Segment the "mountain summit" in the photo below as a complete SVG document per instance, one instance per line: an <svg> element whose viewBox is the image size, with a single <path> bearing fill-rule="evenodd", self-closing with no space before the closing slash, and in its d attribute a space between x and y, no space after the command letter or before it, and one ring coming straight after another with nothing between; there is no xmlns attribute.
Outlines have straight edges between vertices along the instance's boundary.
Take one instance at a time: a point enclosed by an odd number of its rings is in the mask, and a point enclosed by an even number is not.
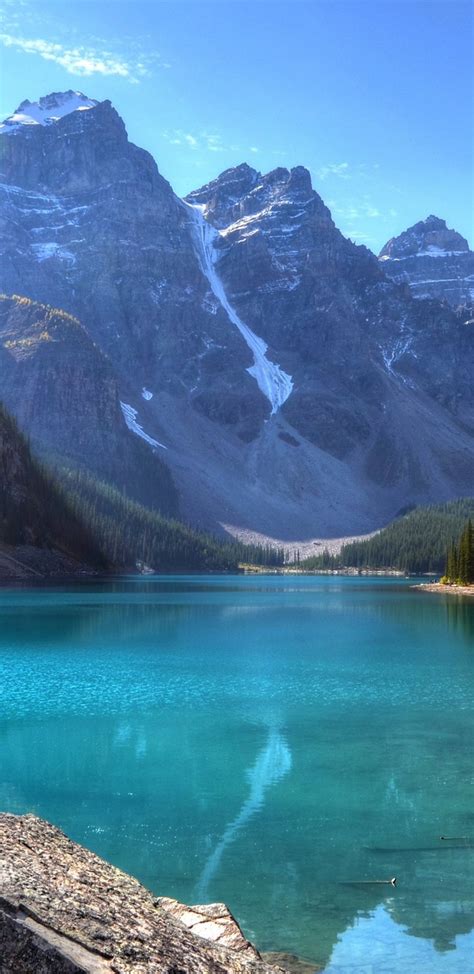
<svg viewBox="0 0 474 974"><path fill-rule="evenodd" d="M36 103L28 100L23 101L13 114L4 120L0 127L0 132L8 134L15 133L24 126L50 125L58 121L66 115L76 111L83 111L93 108L99 104L96 100L90 99L81 92L69 90L64 92L50 94L41 98Z"/></svg>
<svg viewBox="0 0 474 974"><path fill-rule="evenodd" d="M217 530L251 530L279 537L354 534L377 527L407 504L439 500L469 492L472 477L473 333L452 310L436 301L414 301L409 289L389 279L400 259L379 260L368 250L342 236L304 167L278 168L264 175L246 164L231 168L181 201L159 172L153 157L128 141L125 125L108 100L81 111L74 109L55 122L20 125L2 139L4 177L0 190L0 211L4 228L0 288L63 310L77 318L110 370L122 407L109 417L140 441L160 475L166 463L178 488L181 513L188 521ZM86 424L95 409L80 402L85 382L62 381L60 369L54 399L69 407L49 427L57 430L57 444L67 444L69 416L75 416L75 457L88 467L99 459ZM23 332L0 350L16 359L9 371L9 409L22 416ZM41 388L40 374L48 346L44 343L28 358L32 387ZM74 369L74 347L64 331L60 359ZM423 223L425 234L453 233L434 217ZM46 98L49 119L60 111ZM413 257L417 260L441 263L440 257ZM413 247L433 246L431 237ZM44 432L45 453L53 446ZM36 423L35 444L43 433Z"/></svg>
<svg viewBox="0 0 474 974"><path fill-rule="evenodd" d="M409 284L415 297L423 298L434 297L445 300L455 306L472 303L474 299L474 253L470 251L468 242L457 231L448 228L445 221L431 214L425 220L421 221L387 242L379 254L379 260L383 263L385 272L395 281Z"/></svg>

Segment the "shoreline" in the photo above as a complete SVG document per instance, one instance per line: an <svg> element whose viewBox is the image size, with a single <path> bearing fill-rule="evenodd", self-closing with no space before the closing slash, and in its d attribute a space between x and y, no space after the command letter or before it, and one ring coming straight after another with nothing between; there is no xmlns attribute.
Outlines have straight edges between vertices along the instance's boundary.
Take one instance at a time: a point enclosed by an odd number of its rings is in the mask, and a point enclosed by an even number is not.
<svg viewBox="0 0 474 974"><path fill-rule="evenodd" d="M304 569L296 567L274 566L240 565L236 570L172 569L149 571L141 571L131 567L122 571L79 570L75 572L27 575L0 575L0 589L23 588L60 587L65 585L83 583L87 584L120 581L133 578L147 580L170 577L192 576L219 577L272 576L379 578L405 579L433 578L433 573L408 574L396 569L359 569L350 567L335 569ZM433 590L445 591L449 587L430 582L421 582L408 587L414 589L429 589L433 585ZM455 589L455 594L474 594L474 587L463 588L450 586Z"/></svg>
<svg viewBox="0 0 474 974"><path fill-rule="evenodd" d="M116 571L81 570L61 574L9 575L0 575L0 589L23 588L59 587L70 584L115 582L133 578L147 580L170 577L192 576L221 577L269 576L330 577L389 578L398 579L433 578L432 573L422 573L410 575L395 569L361 569L351 568L329 569L303 569L295 567L246 565L238 567L235 571L195 569L173 569L150 571L145 572L131 568L120 572ZM426 588L433 583L426 582L410 586L410 588ZM463 588L460 594L467 594ZM447 586L439 586L443 591Z"/></svg>
<svg viewBox="0 0 474 974"><path fill-rule="evenodd" d="M421 583L411 586L411 588L430 593L451 595L469 597L474 597L474 584L464 586L452 584L445 584L438 582L425 583Z"/></svg>
<svg viewBox="0 0 474 974"><path fill-rule="evenodd" d="M422 573L415 575L408 575L404 572L400 570L391 568L357 568L353 567L329 568L307 569L295 566L262 566L247 564L243 564L241 568L240 574L256 574L287 575L316 576L337 576L358 577L362 576L375 577L394 577L398 578L417 577L432 577L432 573Z"/></svg>

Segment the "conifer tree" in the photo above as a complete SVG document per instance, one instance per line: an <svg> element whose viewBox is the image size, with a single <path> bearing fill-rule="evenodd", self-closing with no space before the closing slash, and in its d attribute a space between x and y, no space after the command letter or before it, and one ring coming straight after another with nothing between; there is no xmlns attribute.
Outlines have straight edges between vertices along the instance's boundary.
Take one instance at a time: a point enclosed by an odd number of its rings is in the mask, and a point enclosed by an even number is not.
<svg viewBox="0 0 474 974"><path fill-rule="evenodd" d="M474 584L474 533L471 519L469 519L466 530L466 568L467 584Z"/></svg>
<svg viewBox="0 0 474 974"><path fill-rule="evenodd" d="M448 550L446 564L445 576L450 582L454 582L457 578L458 574L458 561L456 545L452 542Z"/></svg>
<svg viewBox="0 0 474 974"><path fill-rule="evenodd" d="M469 519L467 524L462 533L459 545L459 556L458 577L460 584L465 585L471 584L474 580L473 561L473 532L471 519Z"/></svg>

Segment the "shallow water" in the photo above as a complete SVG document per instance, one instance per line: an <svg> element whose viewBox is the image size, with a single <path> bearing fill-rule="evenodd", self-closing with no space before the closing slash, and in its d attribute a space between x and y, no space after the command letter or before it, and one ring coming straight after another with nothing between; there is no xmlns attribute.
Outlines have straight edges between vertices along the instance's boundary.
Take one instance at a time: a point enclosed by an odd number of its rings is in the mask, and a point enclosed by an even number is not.
<svg viewBox="0 0 474 974"><path fill-rule="evenodd" d="M259 948L294 953L335 974L470 974L474 968L474 813L472 804L474 603L416 592L401 581L351 578L171 576L88 583L61 588L5 589L0 592L0 808L16 812L34 811L160 893L188 902L225 900ZM398 876L397 888L361 882ZM441 843L440 834L462 838Z"/></svg>

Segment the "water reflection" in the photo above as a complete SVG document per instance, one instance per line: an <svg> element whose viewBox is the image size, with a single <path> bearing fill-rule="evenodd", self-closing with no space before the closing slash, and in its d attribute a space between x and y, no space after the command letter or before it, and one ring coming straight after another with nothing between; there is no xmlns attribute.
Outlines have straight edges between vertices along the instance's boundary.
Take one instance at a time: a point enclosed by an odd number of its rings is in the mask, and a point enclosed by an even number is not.
<svg viewBox="0 0 474 974"><path fill-rule="evenodd" d="M410 591L404 585L357 580L281 579L177 579L122 581L63 589L0 592L0 807L17 812L36 811L159 893L190 902L207 898L227 901L257 946L301 955L332 971L359 956L363 971L466 974L464 939L473 926L472 850L439 843L439 836L474 834L470 781L472 777L472 603ZM395 876L400 886L388 897L384 887L343 888L341 881Z"/></svg>
<svg viewBox="0 0 474 974"><path fill-rule="evenodd" d="M471 974L473 967L474 938L472 934L458 935L452 944L455 954L451 956L441 952L438 945L427 939L417 939L410 936L408 930L392 918L390 904L380 904L369 917L356 917L353 923L338 939L328 964L324 969L324 974L391 974L395 971L403 971L412 974Z"/></svg>
<svg viewBox="0 0 474 974"><path fill-rule="evenodd" d="M214 877L219 867L224 851L233 841L251 817L262 809L265 799L265 792L289 772L292 762L291 753L281 732L276 728L270 727L267 742L265 746L258 755L253 767L248 770L247 775L250 786L250 791L239 812L235 819L228 824L221 838L209 856L205 864L196 888L197 902L202 903L206 902L210 882Z"/></svg>
<svg viewBox="0 0 474 974"><path fill-rule="evenodd" d="M448 628L462 634L465 638L467 643L474 649L474 600L472 597L445 595L445 606Z"/></svg>

